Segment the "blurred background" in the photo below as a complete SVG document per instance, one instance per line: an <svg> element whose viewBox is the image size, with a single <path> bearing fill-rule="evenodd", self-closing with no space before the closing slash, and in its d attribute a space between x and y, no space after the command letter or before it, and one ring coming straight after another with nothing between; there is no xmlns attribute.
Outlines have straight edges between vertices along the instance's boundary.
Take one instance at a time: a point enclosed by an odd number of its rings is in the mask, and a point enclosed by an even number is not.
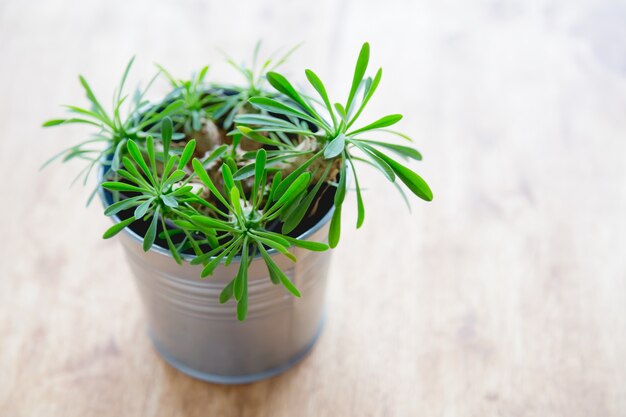
<svg viewBox="0 0 626 417"><path fill-rule="evenodd" d="M0 416L352 416L626 416L626 221L626 2L596 0L296 1L147 1L1 0L0 5L0 365ZM220 48L238 61L249 59L259 38L266 53L305 42L281 70L305 85L304 68L316 70L336 101L346 96L359 48L364 41L371 42L371 68L384 67L383 79L365 117L402 112L401 130L413 137L425 160L411 166L430 182L436 198L429 204L414 198L410 214L400 197L381 175L363 166L367 216L363 228L357 231L354 195L348 197L341 244L335 251L328 292L329 317L325 332L310 356L290 372L259 384L225 388L195 381L171 369L154 353L146 336L140 301L118 242L99 239L109 223L97 202L84 208L91 187L68 186L81 166L55 164L40 172L43 161L88 134L80 127L42 130L42 121L65 115L59 104L87 104L76 75L83 74L107 104L130 56L138 56L127 85L151 79L157 61L180 79L210 63L209 80L240 82L239 75L225 64ZM154 94L166 91L165 81L156 84Z"/></svg>

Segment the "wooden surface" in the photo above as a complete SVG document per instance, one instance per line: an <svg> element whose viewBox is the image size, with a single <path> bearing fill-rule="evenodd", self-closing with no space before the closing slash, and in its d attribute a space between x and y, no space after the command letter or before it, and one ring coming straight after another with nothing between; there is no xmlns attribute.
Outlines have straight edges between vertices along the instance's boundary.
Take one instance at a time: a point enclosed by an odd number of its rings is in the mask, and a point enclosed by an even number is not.
<svg viewBox="0 0 626 417"><path fill-rule="evenodd" d="M592 1L356 1L280 2L61 0L55 2L6 0L0 1L0 232L0 416L273 416L626 416L626 72L626 5ZM157 61L181 77L209 62L215 79L234 79L235 75L222 63L216 46L239 58L249 56L257 37L271 48L307 41L284 71L312 67L329 83L335 97L345 94L358 48L365 39L372 43L372 61L386 69L370 114L405 113L402 128L413 136L426 159L414 167L430 181L436 196L431 205L414 200L412 215L381 175L365 169L361 181L367 184L365 226L355 231L356 203L349 199L342 243L335 252L328 294L329 319L323 336L310 356L291 371L259 384L225 387L198 382L173 370L155 354L146 336L141 306L118 242L99 240L108 223L97 203L84 210L88 189L67 187L79 165L55 165L39 173L39 165L54 152L79 140L86 132L80 128L42 130L41 121L63 114L57 103L85 103L75 75L83 73L107 102L127 60L136 53L139 59L130 81L149 78Z"/></svg>

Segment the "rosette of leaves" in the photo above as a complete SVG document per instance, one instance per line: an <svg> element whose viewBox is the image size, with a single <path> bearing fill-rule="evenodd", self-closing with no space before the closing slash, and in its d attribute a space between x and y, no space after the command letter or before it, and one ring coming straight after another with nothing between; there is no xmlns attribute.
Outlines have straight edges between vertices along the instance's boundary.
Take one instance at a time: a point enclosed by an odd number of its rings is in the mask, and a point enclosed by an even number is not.
<svg viewBox="0 0 626 417"><path fill-rule="evenodd" d="M365 43L362 47L357 61L349 94L345 103L332 103L321 79L309 68L305 72L307 79L321 99L323 106L318 106L304 94L298 91L286 77L275 72L269 72L266 77L270 84L289 99L280 101L270 97L251 97L249 103L267 114L263 115L240 115L235 121L244 126L238 129L249 138L258 140L269 133L295 133L302 136L314 138L319 144L317 151L294 171L296 175L307 170L316 160L323 159L326 167L339 159L339 174L337 179L321 176L316 186L325 181L336 182L336 190L334 198L335 211L330 222L329 243L332 248L338 244L340 236L342 205L346 194L346 184L349 167L354 177L358 209L357 228L363 224L365 212L361 189L355 167L355 161L367 163L373 166L395 185L397 178L420 198L429 202L434 196L427 183L416 173L390 156L389 152L405 159L422 160L421 154L411 147L374 139L372 135L381 132L391 133L406 140L411 140L407 135L387 129L401 120L401 114L391 114L359 127L354 126L379 85L383 71L379 68L374 77L365 77L369 61L369 44ZM303 201L298 209L291 212L294 216L306 211L311 201ZM287 228L299 219L285 221ZM284 158L283 154L275 158Z"/></svg>
<svg viewBox="0 0 626 417"><path fill-rule="evenodd" d="M253 259L258 253L267 265L270 278L274 284L282 284L291 294L300 297L299 291L272 259L270 251L280 252L292 261L297 261L288 248L295 246L314 251L328 250L327 244L302 240L270 230L273 223L292 202L306 192L311 176L310 172L303 172L285 187L280 173L272 175L272 181L268 182L267 155L265 149L261 149L255 154L253 186L247 196L241 181L234 178L228 162L221 165L221 172L224 186L221 191L206 172L203 162L198 159L192 160L193 174L187 174L183 169L191 159L195 146L195 141L188 142L180 155L170 155L170 145L172 134L172 121L166 117L161 124L163 151L157 156L152 136L146 138L146 146L143 150L131 139L127 144L129 156L123 157L123 166L116 172L123 180L105 182L101 185L110 191L127 194L106 208L105 214L112 216L134 207L133 215L115 224L104 233L104 238L110 238L136 221L150 222L143 240L144 251L150 250L155 241L159 224L170 251L177 262L182 263L185 248L190 248L195 256L190 263L204 265L201 274L203 278L212 274L216 267L222 263L227 266L238 256L239 266L237 274L220 294L219 300L223 304L233 297L237 300L237 318L244 321L248 310L248 269ZM187 184L192 178L198 178L218 203L219 207L193 193L193 187ZM171 235L175 233L183 233L186 238L179 244L174 244ZM209 206L216 216L207 216L198 210L198 206ZM157 171L157 160L164 164L162 172Z"/></svg>
<svg viewBox="0 0 626 417"><path fill-rule="evenodd" d="M127 77L134 61L133 57L127 65L113 98L113 107L111 111L107 111L95 95L88 82L83 76L79 76L80 83L85 91L89 104L89 108L67 105L63 106L73 115L71 117L46 121L42 127L47 127L74 124L86 125L98 128L98 132L88 139L62 151L46 162L44 166L57 159L62 157L63 162L75 159L85 160L89 163L80 171L75 180L83 176L83 183L86 183L93 168L99 164L105 165L106 171L117 171L125 151L127 141L143 142L148 135L160 135L157 129L162 119L176 112L184 103L180 100L174 100L165 105L151 105L145 98L146 93L156 78L156 75L144 89L137 88L131 100L123 93ZM123 112L122 107L126 103L130 103L127 111Z"/></svg>
<svg viewBox="0 0 626 417"><path fill-rule="evenodd" d="M230 129L233 125L233 121L236 115L241 112L248 104L248 100L252 97L276 97L277 95L266 88L266 74L276 69L287 61L290 56L298 49L300 45L296 45L283 54L275 58L276 52L262 62L259 58L261 46L260 40L254 48L251 64L238 63L232 58L225 54L227 63L243 76L245 83L244 85L229 85L216 83L212 85L216 92L222 92L222 103L215 108L211 116L216 120L222 120L222 126L226 129Z"/></svg>
<svg viewBox="0 0 626 417"><path fill-rule="evenodd" d="M157 65L160 71L167 79L174 91L167 96L166 101L181 100L183 104L173 117L174 122L178 122L182 125L182 129L175 129L177 132L181 130L188 134L202 130L202 120L209 117L210 113L217 108L221 108L224 98L222 94L215 94L215 91L211 91L210 85L204 81L209 68L208 66L203 67L198 73L194 73L189 80L175 79L162 65Z"/></svg>

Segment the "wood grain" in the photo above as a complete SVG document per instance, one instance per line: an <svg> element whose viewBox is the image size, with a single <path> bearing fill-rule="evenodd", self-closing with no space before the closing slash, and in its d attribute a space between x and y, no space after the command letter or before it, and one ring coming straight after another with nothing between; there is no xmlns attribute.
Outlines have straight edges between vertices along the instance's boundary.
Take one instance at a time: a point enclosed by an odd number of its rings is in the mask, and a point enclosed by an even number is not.
<svg viewBox="0 0 626 417"><path fill-rule="evenodd" d="M626 163L626 6L616 2L572 1L357 1L279 2L60 0L54 2L7 0L0 2L0 196L0 416L411 416L626 416ZM367 184L365 226L357 232L352 226L356 219L354 196L349 199L342 243L335 252L328 298L329 320L322 338L310 356L288 373L257 384L225 387L195 381L171 369L155 354L146 336L140 302L118 243L98 238L108 224L97 203L84 210L88 189L67 187L78 165L55 165L40 173L39 166L50 155L84 136L83 129L42 130L39 123L62 113L56 104L83 102L76 73L85 74L99 94L107 98L131 54L139 57L131 82L150 77L156 60L181 77L208 62L216 80L236 77L221 61L217 46L237 57L247 57L259 37L271 48L307 41L285 69L314 68L329 83L335 97L345 93L360 42L370 40L374 65L385 66L384 80L368 114L405 113L402 128L413 136L426 159L414 167L430 181L436 196L431 204L414 201L411 214L381 176L365 169L360 182Z"/></svg>

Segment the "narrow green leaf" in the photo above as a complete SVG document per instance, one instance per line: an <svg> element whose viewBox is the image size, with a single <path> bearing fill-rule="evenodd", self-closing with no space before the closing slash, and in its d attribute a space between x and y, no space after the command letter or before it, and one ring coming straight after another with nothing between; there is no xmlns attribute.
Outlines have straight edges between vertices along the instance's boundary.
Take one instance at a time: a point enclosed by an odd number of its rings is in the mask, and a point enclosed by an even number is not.
<svg viewBox="0 0 626 417"><path fill-rule="evenodd" d="M208 175L206 171L201 162L197 159L193 159L192 164L195 172L198 177L203 183L211 192L217 198L222 202L225 206L230 207L230 205L221 193L216 187Z"/></svg>
<svg viewBox="0 0 626 417"><path fill-rule="evenodd" d="M359 133L376 129L384 128L395 124L402 119L402 115L398 114L391 114L393 115L388 115L381 118L376 121L365 126L348 133L349 136L353 136Z"/></svg>
<svg viewBox="0 0 626 417"><path fill-rule="evenodd" d="M222 220L202 215L192 215L190 219L195 224L202 227L210 229L222 230L229 231L235 231L235 229L228 223Z"/></svg>
<svg viewBox="0 0 626 417"><path fill-rule="evenodd" d="M154 200L153 198L149 198L151 199L147 200L137 207L134 212L134 217L137 219L141 219L147 212L151 205Z"/></svg>
<svg viewBox="0 0 626 417"><path fill-rule="evenodd" d="M221 166L222 177L223 177L225 189L228 193L231 189L235 187L235 185L231 169L229 167L226 163Z"/></svg>
<svg viewBox="0 0 626 417"><path fill-rule="evenodd" d="M247 138L256 142L263 144L280 147L284 146L284 144L280 142L271 139L271 138L264 136L248 127L239 125L241 126L237 126L237 130Z"/></svg>
<svg viewBox="0 0 626 417"><path fill-rule="evenodd" d="M135 217L131 217L127 219L119 222L114 225L107 230L103 235L103 239L108 239L114 236L124 229L125 227L129 225L135 221Z"/></svg>
<svg viewBox="0 0 626 417"><path fill-rule="evenodd" d="M364 109L376 90L380 82L382 75L382 67L377 72L372 82L368 83L364 92L364 96L360 106L354 117L353 116L345 129L349 129L352 125L358 118Z"/></svg>
<svg viewBox="0 0 626 417"><path fill-rule="evenodd" d="M227 284L221 292L219 296L219 304L223 304L227 302L232 298L233 294L234 279L228 284Z"/></svg>
<svg viewBox="0 0 626 417"><path fill-rule="evenodd" d="M258 192L259 194L259 187L265 185L260 183L263 178L264 178L265 166L267 158L265 149L262 148L257 151L255 162L255 174L253 187L252 194L252 198L253 206L256 207L257 205L257 199L259 199Z"/></svg>
<svg viewBox="0 0 626 417"><path fill-rule="evenodd" d="M259 236L260 235L252 235L254 239L258 242L262 243L276 250L287 257L289 259L294 262L296 262L296 259L294 255L290 253L286 247L280 244L274 240Z"/></svg>
<svg viewBox="0 0 626 417"><path fill-rule="evenodd" d="M274 262L266 251L262 246L263 245L258 245L269 272L271 277L272 276L275 278L273 280L277 278L290 293L297 297L301 297L300 292L292 282Z"/></svg>
<svg viewBox="0 0 626 417"><path fill-rule="evenodd" d="M169 149L172 138L172 131L173 127L171 118L165 116L161 123L161 137L163 145L163 151L164 159L166 159L165 156L169 154Z"/></svg>
<svg viewBox="0 0 626 417"><path fill-rule="evenodd" d="M285 95L290 98L303 108L307 113L315 117L317 114L313 108L309 104L295 89L287 79L282 75L275 72L269 72L266 74L266 78L271 85L277 90Z"/></svg>
<svg viewBox="0 0 626 417"><path fill-rule="evenodd" d="M121 191L134 192L143 193L147 191L142 188L128 184L119 182L104 182L101 186L109 190L116 191Z"/></svg>
<svg viewBox="0 0 626 417"><path fill-rule="evenodd" d="M351 140L350 143L352 143L358 148L365 153L365 154L371 161L362 160L371 164L375 167L385 175L389 181L394 182L395 180L395 173L391 167L374 152L375 150L367 145Z"/></svg>
<svg viewBox="0 0 626 417"><path fill-rule="evenodd" d="M321 79L312 71L306 68L305 73L310 83L315 89L318 93L322 99L333 121L333 124L336 125L336 119L334 113L333 108L331 104L326 90Z"/></svg>
<svg viewBox="0 0 626 417"><path fill-rule="evenodd" d="M241 298L237 303L237 317L239 321L243 321L246 319L248 311L248 295L247 291L245 291Z"/></svg>
<svg viewBox="0 0 626 417"><path fill-rule="evenodd" d="M361 227L364 221L364 217L365 213L364 205L361 193L361 189L359 183L356 171L353 163L351 159L349 159L352 168L352 172L354 177L357 197L357 208L358 210L357 223L356 225L357 229Z"/></svg>
<svg viewBox="0 0 626 417"><path fill-rule="evenodd" d="M341 226L341 206L335 206L335 210L332 217L330 225L329 233L329 237L328 239L330 248L335 248L340 240Z"/></svg>
<svg viewBox="0 0 626 417"><path fill-rule="evenodd" d="M182 265L182 259L180 254L178 250L171 239L169 231L167 229L167 225L164 217L161 217L161 222L163 230L163 235L164 235L170 252L177 264Z"/></svg>
<svg viewBox="0 0 626 417"><path fill-rule="evenodd" d="M410 190L417 196L426 201L430 201L434 198L431 190L427 183L416 173L379 151L375 150L373 151L392 168L395 173Z"/></svg>
<svg viewBox="0 0 626 417"><path fill-rule="evenodd" d="M369 43L365 42L360 51L357 61L354 73L352 84L345 109L349 113L351 112L351 108L353 101L355 95L364 76L368 66L370 50Z"/></svg>
<svg viewBox="0 0 626 417"><path fill-rule="evenodd" d="M295 117L309 122L329 132L329 128L312 117L300 110L273 99L265 97L254 97L249 99L249 103L258 108L266 111Z"/></svg>
<svg viewBox="0 0 626 417"><path fill-rule="evenodd" d="M282 195L275 204L276 207L280 207L287 204L292 201L301 193L306 190L310 181L311 176L310 172L304 172L298 176Z"/></svg>
<svg viewBox="0 0 626 417"><path fill-rule="evenodd" d="M248 247L247 238L246 238L243 246L241 254L240 263L238 270L237 276L235 277L234 290L235 300L240 301L241 300L247 287L247 280L248 258Z"/></svg>
<svg viewBox="0 0 626 417"><path fill-rule="evenodd" d="M233 175L234 180L239 181L251 177L255 172L255 163L251 163L244 166L237 170ZM280 155L266 160L266 167L271 167L289 159L295 158L299 154L294 154L290 153L285 155Z"/></svg>
<svg viewBox="0 0 626 417"><path fill-rule="evenodd" d="M55 119L47 121L42 124L42 127L51 127L63 124L72 124L76 123L81 124L87 124L100 127L102 124L90 120L78 118L70 118L68 119Z"/></svg>
<svg viewBox="0 0 626 417"><path fill-rule="evenodd" d="M289 236L283 236L283 238L293 245L298 247L312 251L317 251L319 252L328 250L329 246L325 243L305 240L296 239Z"/></svg>
<svg viewBox="0 0 626 417"><path fill-rule="evenodd" d="M325 159L330 159L334 158L342 153L345 147L346 138L344 134L340 134L327 144L324 149L324 155Z"/></svg>
<svg viewBox="0 0 626 417"><path fill-rule="evenodd" d="M422 156L416 149L406 146L389 143L378 141L362 139L353 139L353 142L357 140L361 142L365 143L369 145L378 146L389 149L399 155L417 160L421 160Z"/></svg>
<svg viewBox="0 0 626 417"><path fill-rule="evenodd" d="M128 152L131 157L149 179L154 184L155 180L143 157L139 148L136 143L132 140L128 140L127 144L127 148Z"/></svg>
<svg viewBox="0 0 626 417"><path fill-rule="evenodd" d="M339 180L334 198L334 202L335 206L341 206L345 198L346 192L346 176L347 178L346 162L342 160L342 164L340 168L339 176Z"/></svg>
<svg viewBox="0 0 626 417"><path fill-rule="evenodd" d="M178 163L178 170L182 169L186 166L193 156L196 146L196 140L192 138L186 145L181 155L180 159Z"/></svg>
<svg viewBox="0 0 626 417"><path fill-rule="evenodd" d="M141 204L142 200L146 198L146 196L142 195L126 199L121 200L110 205L105 209L104 214L107 216L111 216L116 214L123 210L134 207Z"/></svg>
<svg viewBox="0 0 626 417"><path fill-rule="evenodd" d="M159 208L158 205L153 215L152 220L144 237L143 244L143 250L146 252L151 248L154 243L156 235L159 213Z"/></svg>
<svg viewBox="0 0 626 417"><path fill-rule="evenodd" d="M167 206L171 208L175 208L179 206L179 204L175 197L173 197L170 195L165 194L161 194L160 198L163 203Z"/></svg>
<svg viewBox="0 0 626 417"><path fill-rule="evenodd" d="M208 276L212 275L212 274L218 265L219 265L226 254L225 252L221 252L212 259L206 264L201 272L201 278L205 278Z"/></svg>

